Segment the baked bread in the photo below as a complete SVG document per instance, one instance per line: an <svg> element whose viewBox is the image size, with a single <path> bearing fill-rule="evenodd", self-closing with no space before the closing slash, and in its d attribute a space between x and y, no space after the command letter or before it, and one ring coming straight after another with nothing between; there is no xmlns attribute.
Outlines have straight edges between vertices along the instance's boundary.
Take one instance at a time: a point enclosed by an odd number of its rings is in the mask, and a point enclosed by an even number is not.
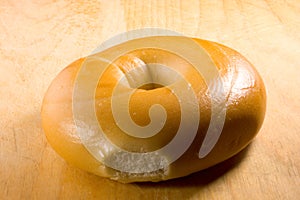
<svg viewBox="0 0 300 200"><path fill-rule="evenodd" d="M266 94L263 82L259 74L254 68L240 53L226 46L213 42L199 39L176 36L157 36L131 40L74 62L68 66L54 79L46 93L44 98L41 112L43 129L49 142L56 152L68 162L82 169L100 176L123 182L148 181L160 181L185 176L221 162L235 155L249 144L258 132L263 122L266 106Z"/></svg>

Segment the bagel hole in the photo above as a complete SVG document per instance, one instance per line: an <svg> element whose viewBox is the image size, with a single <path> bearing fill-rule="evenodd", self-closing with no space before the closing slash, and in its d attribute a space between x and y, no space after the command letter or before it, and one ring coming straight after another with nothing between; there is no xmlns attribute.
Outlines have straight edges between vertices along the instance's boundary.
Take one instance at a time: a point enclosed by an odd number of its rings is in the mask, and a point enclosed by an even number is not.
<svg viewBox="0 0 300 200"><path fill-rule="evenodd" d="M142 85L142 86L137 89L149 90L152 90L164 87L165 86L158 84L154 83L150 83L148 84Z"/></svg>

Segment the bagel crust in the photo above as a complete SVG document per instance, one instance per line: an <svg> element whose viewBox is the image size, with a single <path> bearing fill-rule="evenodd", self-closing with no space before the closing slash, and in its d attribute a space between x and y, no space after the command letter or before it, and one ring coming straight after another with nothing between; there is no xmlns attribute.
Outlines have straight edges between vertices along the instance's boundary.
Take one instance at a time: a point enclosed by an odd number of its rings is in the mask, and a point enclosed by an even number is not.
<svg viewBox="0 0 300 200"><path fill-rule="evenodd" d="M145 168L135 168L136 164L126 157L119 158L117 153L109 152L103 157L104 161L98 158L91 149L87 148L79 134L79 129L74 116L74 94L76 82L81 69L87 62L87 58L81 58L72 63L60 72L48 88L43 101L41 114L42 118L42 125L47 138L53 149L69 163L94 174L122 182L161 181L185 176L217 164L231 157L239 152L251 142L258 132L263 122L266 108L266 92L262 79L251 63L235 50L217 43L200 39L191 38L204 52L199 52L199 56L206 54L216 68L221 79L225 102L224 107L226 111L222 129L216 143L206 155L199 157L199 150L203 145L212 117L212 102L209 87L203 75L198 72L192 62L174 52L152 47L136 48L113 58L113 62L108 65L97 82L94 95L94 106L96 118L107 139L116 146L126 152L141 153L154 152L169 144L174 139L183 122L185 127L192 127L195 120L197 124L195 136L188 147L174 160L153 171L146 170L157 164L156 158L149 158L149 162L144 161ZM117 109L113 110L113 101L120 102L122 95L112 98L115 94L116 86L124 77L124 84L120 86L120 91L132 91L128 105L129 118L139 127L146 127L156 116L152 118L149 113L152 105L158 104L164 108L167 117L162 127L157 134L147 135L141 132L139 137L123 132L115 116L124 111ZM185 94L183 100L178 100L178 95L174 94L172 88L177 79L164 69L169 67L183 78L193 92L199 112L197 118L193 117L196 111L192 110L189 119L185 121L181 118L183 114L182 104L194 109L194 101ZM95 54L103 59L119 51L137 45L139 41L129 41ZM141 39L141 44L159 41L160 36ZM164 36L165 41L180 40L179 36ZM105 162L114 164L122 162L119 169L109 166ZM151 67L150 63L158 63L163 67L155 69ZM134 69L139 69L138 74L128 74ZM185 131L186 138L191 138L189 131ZM189 50L189 47L183 44L181 48ZM159 82L170 82L170 85L163 85ZM150 79L146 84L140 85L146 79ZM120 116L120 123L125 119ZM146 65L150 67L144 68L138 68ZM83 102L88 101L82 97ZM197 55L198 52L190 52ZM88 126L85 131L89 132Z"/></svg>

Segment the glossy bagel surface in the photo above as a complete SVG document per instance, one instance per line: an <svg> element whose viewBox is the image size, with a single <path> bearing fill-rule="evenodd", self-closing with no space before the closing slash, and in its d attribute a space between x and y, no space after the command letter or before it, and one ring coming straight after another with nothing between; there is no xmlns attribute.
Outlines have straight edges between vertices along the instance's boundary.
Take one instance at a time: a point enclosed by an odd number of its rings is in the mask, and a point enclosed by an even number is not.
<svg viewBox="0 0 300 200"><path fill-rule="evenodd" d="M214 42L192 38L193 43L199 46L199 51L184 41L181 37L169 36L160 37L158 36L129 41L115 46L93 55L102 59L97 64L104 69L98 78L94 89L93 98L94 113L99 126L105 135L105 139L123 151L143 155L148 152L159 152L158 158L163 157L167 160L169 156L161 155L160 150L177 138L178 130L185 126L184 137L178 145L179 156L174 161L160 164L163 160L150 157L149 162L142 160L138 163L132 162L132 158L113 150L88 136L90 130L95 130L84 124L82 128L76 123L74 101L74 93L78 87L77 82L83 67L90 69L96 66L89 66L89 57L79 59L68 66L57 75L46 92L43 102L41 115L43 128L49 142L56 152L68 162L91 173L123 182L148 181L160 181L185 176L217 164L231 157L239 152L249 144L258 132L263 122L266 106L266 94L264 85L260 76L253 66L238 52L228 47ZM183 44L178 47L187 56L199 55L200 61L211 63L217 71L222 83L222 87L224 103L220 111L224 111L224 120L220 134L216 142L205 156L199 158L199 150L203 146L213 115L219 116L212 109L212 96L218 98L218 95L211 95L212 92L218 93L220 89L218 83L211 79L212 87L204 76L195 68L195 63L179 53L168 48L171 43L177 47L176 43ZM120 124L131 128L129 122L136 124L138 130L142 130L157 119L158 124L162 114L160 110L151 114L153 105L163 107L166 119L162 121L162 128L152 135L148 135L147 131L141 131L135 134L125 133ZM122 97L130 93L127 110L122 110ZM105 156L96 155L98 147L105 150ZM91 99L83 97L76 101L84 104ZM106 162L121 165L118 169L107 165ZM156 164L161 167L154 171L148 170ZM183 105L190 109L190 116L183 109ZM90 79L86 77L80 81L89 84ZM154 45L147 44L158 44L166 48L158 48ZM184 81L182 88L177 80ZM103 64L103 59L109 60L108 64ZM184 138L191 138L189 145ZM86 132L88 140L81 136ZM81 108L80 114L84 115L85 110ZM115 92L119 83L119 93ZM183 145L187 145L186 149L180 149ZM193 92L183 93L186 89ZM88 123L90 118L84 118ZM94 74L93 70L87 73ZM209 74L211 69L206 69ZM188 94L193 94L193 99ZM188 117L183 119L183 114ZM195 132L192 127L197 127ZM90 148L86 145L95 146ZM177 95L174 91L181 93ZM125 115L128 111L129 117Z"/></svg>

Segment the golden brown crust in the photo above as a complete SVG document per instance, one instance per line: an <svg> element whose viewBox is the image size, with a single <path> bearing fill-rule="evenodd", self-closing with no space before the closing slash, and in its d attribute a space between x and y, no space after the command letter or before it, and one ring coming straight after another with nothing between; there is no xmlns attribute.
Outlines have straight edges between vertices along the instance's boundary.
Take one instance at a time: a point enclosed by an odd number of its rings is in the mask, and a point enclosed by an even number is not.
<svg viewBox="0 0 300 200"><path fill-rule="evenodd" d="M263 122L266 106L266 96L264 84L258 73L248 61L236 51L222 45L213 42L197 39L193 39L205 49L217 67L224 83L224 87L226 94L226 118L224 128L216 145L206 157L199 159L198 152L207 131L211 115L209 98L206 93L207 87L201 75L195 72L191 64L171 53L153 49L133 51L115 61L116 65L108 68L100 79L96 93L96 108L98 121L107 133L107 137L117 145L129 151L138 152L146 152L155 150L167 144L174 136L180 122L180 106L174 94L167 88L153 85L137 90L130 100L130 113L133 121L142 126L149 123L148 111L151 105L157 103L163 105L167 112L168 119L163 129L160 133L148 139L135 138L124 134L116 127L112 113L107 111L111 106L109 99L113 91L113 87L117 82L120 75L135 66L134 58L138 58L146 62L155 61L170 66L175 66L190 82L199 102L201 120L196 138L186 152L177 160L170 165L167 174L146 175L133 177L126 173L121 176L119 172L103 165L92 156L82 144L76 130L72 110L72 97L75 78L84 60L80 59L71 64L60 73L51 84L44 98L42 109L42 124L46 135L49 142L58 153L69 162L83 169L98 175L115 179L125 182L140 181L157 181L184 176L211 166L231 157L242 149L255 137Z"/></svg>

